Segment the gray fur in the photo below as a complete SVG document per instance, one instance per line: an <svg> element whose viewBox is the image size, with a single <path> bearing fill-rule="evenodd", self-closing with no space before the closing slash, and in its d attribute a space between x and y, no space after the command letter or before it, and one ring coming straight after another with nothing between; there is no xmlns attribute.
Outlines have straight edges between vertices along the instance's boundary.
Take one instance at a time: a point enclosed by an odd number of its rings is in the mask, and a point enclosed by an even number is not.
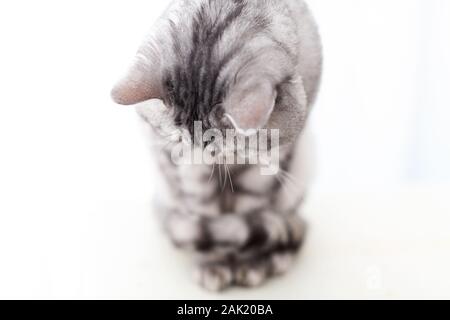
<svg viewBox="0 0 450 320"><path fill-rule="evenodd" d="M154 140L161 142L159 161L170 190L164 196L170 199L163 204L166 229L177 247L196 252L199 257L198 281L208 289L221 290L233 285L250 286L261 285L266 279L285 273L302 243L306 226L297 213L306 192L304 173L300 164L304 155L299 147L303 139L303 131L319 86L321 71L321 46L316 26L304 2L300 0L175 0L157 23L152 33L140 49L135 62L126 76L113 91L113 98L120 104L133 104L159 98L165 103L140 104L137 111L150 126ZM280 130L282 150L280 165L282 172L281 176L261 176L258 165L196 165L176 166L170 159L171 142L177 142L185 131L192 137L194 121L202 121L204 129L227 129L272 128Z"/></svg>

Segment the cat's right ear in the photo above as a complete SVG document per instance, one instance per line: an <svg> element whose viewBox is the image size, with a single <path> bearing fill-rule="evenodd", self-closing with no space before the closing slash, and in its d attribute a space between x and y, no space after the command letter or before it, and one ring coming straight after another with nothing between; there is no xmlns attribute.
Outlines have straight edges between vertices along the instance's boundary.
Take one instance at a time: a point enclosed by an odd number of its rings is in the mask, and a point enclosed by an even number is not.
<svg viewBox="0 0 450 320"><path fill-rule="evenodd" d="M155 64L151 62L143 54L138 54L135 59L135 60L123 78L116 84L111 93L112 98L117 104L126 105L134 105L148 100L161 98L162 95L161 84L158 68Z"/></svg>

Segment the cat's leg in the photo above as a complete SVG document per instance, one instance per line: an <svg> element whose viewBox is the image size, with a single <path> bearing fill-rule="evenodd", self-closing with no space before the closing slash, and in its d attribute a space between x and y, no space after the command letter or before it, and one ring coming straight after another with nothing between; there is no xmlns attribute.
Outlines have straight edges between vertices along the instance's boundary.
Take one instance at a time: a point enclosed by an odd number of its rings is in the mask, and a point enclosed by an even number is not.
<svg viewBox="0 0 450 320"><path fill-rule="evenodd" d="M294 263L298 250L292 249L276 249L270 252L262 254L257 254L240 261L236 255L232 255L221 260L203 261L198 264L195 271L195 279L201 286L210 291L221 291L235 285L245 287L256 287L262 285L270 278L282 275L288 271Z"/></svg>
<svg viewBox="0 0 450 320"><path fill-rule="evenodd" d="M188 214L175 210L167 213L166 228L175 246L181 249L185 249L193 251L200 254L205 260L220 260L230 252L234 252L245 245L250 237L250 228L247 222L243 217L235 215L225 215L218 217L210 217Z"/></svg>
<svg viewBox="0 0 450 320"><path fill-rule="evenodd" d="M195 272L195 279L202 287L210 291L222 291L232 286L253 287L261 286L270 278L284 274L289 270L293 263L297 253L290 251L283 252L275 252L257 257L257 258L243 262L211 262L198 265Z"/></svg>
<svg viewBox="0 0 450 320"><path fill-rule="evenodd" d="M251 245L249 251L255 255L235 263L233 278L235 285L250 287L258 286L264 283L267 279L283 274L289 270L299 252L306 233L306 223L297 213L304 200L308 184L311 179L310 175L312 171L309 156L309 140L308 135L304 134L298 143L297 147L286 154L282 155L279 174L275 175L276 181L271 180L275 176L259 176L256 167L237 179L237 183L241 190L236 202L238 210L245 210L252 206L256 206L265 202L257 200L266 198L270 199L269 204L271 211L270 219L265 215L257 215L251 219L251 226L253 237L253 251ZM266 230L268 236L265 242L262 230ZM286 241L285 235L288 235L288 241ZM284 224L284 228L278 227ZM261 236L256 237L257 233Z"/></svg>
<svg viewBox="0 0 450 320"><path fill-rule="evenodd" d="M200 263L197 268L195 273L197 282L206 289L212 291L222 291L232 286L251 287L256 287L262 285L268 280L274 277L280 276L286 273L292 266L298 253L299 247L295 249L293 248L287 249L277 248L269 252L263 254L259 253L252 256L248 256L241 261L238 256L233 255L223 260Z"/></svg>
<svg viewBox="0 0 450 320"><path fill-rule="evenodd" d="M252 287L261 285L269 278L285 273L290 267L303 242L306 228L305 223L298 215L293 213L282 215L266 211L250 214L246 217L238 216L231 216L227 217L229 224L234 219L236 229L231 225L226 234L223 232L224 220L218 219L212 220L211 223L216 223L217 228L212 238L211 245L207 250L201 250L201 257L196 274L196 278L200 285L209 290L218 291L223 290L233 285ZM237 228L246 228L240 230Z"/></svg>
<svg viewBox="0 0 450 320"><path fill-rule="evenodd" d="M269 251L276 247L295 247L302 243L305 230L305 222L295 213L280 214L268 209L250 213L244 215L226 215L214 218L185 215L175 211L170 214L166 225L169 233L173 241L176 246L185 249L192 249L206 256L212 256L211 260L215 260L231 253L239 252L244 253L248 252L252 253L257 249L261 251Z"/></svg>
<svg viewBox="0 0 450 320"><path fill-rule="evenodd" d="M173 241L178 247L196 252L199 258L196 274L196 278L200 285L209 290L218 291L223 290L232 285L247 286L257 286L265 282L268 278L286 272L302 244L306 229L305 222L296 213L280 214L266 210L245 215L228 215L215 218L185 216L173 211L171 217L172 221L169 225Z"/></svg>
<svg viewBox="0 0 450 320"><path fill-rule="evenodd" d="M182 248L196 249L206 254L211 253L216 256L218 252L227 251L237 251L258 241L257 237L280 237L275 242L283 242L287 234L286 230L292 213L296 211L302 199L304 192L303 188L295 188L291 185L285 187L275 176L261 176L261 168L257 166L250 166L234 171L234 190L229 193L230 197L225 197L218 183L207 184L211 168L187 168L180 182L182 190L182 200L184 211L179 210L170 216L168 228L176 245ZM228 211L222 212L221 202L225 198L227 199Z"/></svg>
<svg viewBox="0 0 450 320"><path fill-rule="evenodd" d="M218 185L212 174L214 169L210 166L202 165L182 165L175 167L177 178L172 184L172 188L176 191L176 198L177 208L166 213L166 219L165 224L167 232L175 245L180 248L184 249L201 250L210 245L210 238L205 227L206 221L221 214L219 198L220 194Z"/></svg>
<svg viewBox="0 0 450 320"><path fill-rule="evenodd" d="M207 289L216 291L225 289L232 285L255 286L262 284L270 277L283 273L287 270L303 240L305 227L302 219L295 213L301 198L297 193L290 193L288 198L276 201L283 190L275 177L260 176L258 167L246 170L235 180L237 189L233 195L232 203L233 213L221 213L220 203L221 195L220 190L205 188L209 171L198 167L187 171L180 182L183 210L174 210L168 215L167 228L175 245L199 253L201 259L196 273L198 282ZM276 203L284 203L277 207ZM216 189L218 184L212 184Z"/></svg>

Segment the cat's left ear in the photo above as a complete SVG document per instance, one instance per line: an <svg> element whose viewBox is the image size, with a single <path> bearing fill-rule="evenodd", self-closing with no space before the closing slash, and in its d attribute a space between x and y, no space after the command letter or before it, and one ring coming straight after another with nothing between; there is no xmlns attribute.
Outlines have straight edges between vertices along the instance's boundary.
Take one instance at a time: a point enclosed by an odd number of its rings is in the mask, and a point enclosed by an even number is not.
<svg viewBox="0 0 450 320"><path fill-rule="evenodd" d="M270 81L258 81L256 82L248 83L244 84L232 91L231 95L224 104L226 115L236 129L248 134L249 135L256 130L263 128L267 124L274 109L277 93Z"/></svg>
<svg viewBox="0 0 450 320"><path fill-rule="evenodd" d="M142 54L138 54L136 57L134 62L125 75L112 90L111 95L115 102L122 105L132 105L149 100L161 98L162 94L159 70L158 66L154 63L150 61Z"/></svg>

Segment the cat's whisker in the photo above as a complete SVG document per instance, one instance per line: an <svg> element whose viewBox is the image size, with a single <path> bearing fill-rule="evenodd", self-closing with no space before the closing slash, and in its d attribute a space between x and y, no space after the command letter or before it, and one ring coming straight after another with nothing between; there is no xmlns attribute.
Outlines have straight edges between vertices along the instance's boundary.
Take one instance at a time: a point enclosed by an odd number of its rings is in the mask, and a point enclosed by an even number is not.
<svg viewBox="0 0 450 320"><path fill-rule="evenodd" d="M160 150L163 150L170 146L171 144L175 144L177 142L171 141L165 141L167 142L160 143L156 145L156 147L160 147Z"/></svg>
<svg viewBox="0 0 450 320"><path fill-rule="evenodd" d="M284 192L287 192L285 193L290 194L290 191L284 181L285 180L282 180L280 176L276 175L275 176L275 177L278 181L280 184L280 185Z"/></svg>
<svg viewBox="0 0 450 320"><path fill-rule="evenodd" d="M288 181L297 189L301 189L296 180L294 176L288 172L280 168L280 169L279 173Z"/></svg>
<svg viewBox="0 0 450 320"><path fill-rule="evenodd" d="M221 165L222 164L218 163L219 177L219 184L221 187L222 183L222 178Z"/></svg>
<svg viewBox="0 0 450 320"><path fill-rule="evenodd" d="M284 179L284 181L288 182L291 186L292 187L297 188L297 186L295 182L296 181L294 181L288 176L283 173L282 174L281 172L279 176Z"/></svg>
<svg viewBox="0 0 450 320"><path fill-rule="evenodd" d="M215 171L215 163L213 163L212 169L208 182L208 184L210 184L214 175Z"/></svg>
<svg viewBox="0 0 450 320"><path fill-rule="evenodd" d="M230 187L233 194L234 192L234 185L233 185L231 173L229 168L227 164L226 166L228 175L230 183Z"/></svg>
<svg viewBox="0 0 450 320"><path fill-rule="evenodd" d="M178 135L180 135L178 131L175 131L167 133L161 134L163 133L158 133L159 136L163 138L167 138L172 137Z"/></svg>
<svg viewBox="0 0 450 320"><path fill-rule="evenodd" d="M226 184L226 180L225 180L226 178L225 167L223 167L224 172L224 176L221 183L221 191L223 192L225 189Z"/></svg>
<svg viewBox="0 0 450 320"><path fill-rule="evenodd" d="M291 174L283 169L279 168L279 171L277 175L274 175L283 187L284 190L290 194L292 192L296 193L294 192L301 190L301 188L296 181L295 177Z"/></svg>
<svg viewBox="0 0 450 320"><path fill-rule="evenodd" d="M282 177L279 177L280 184L283 186L283 190L290 198L294 197L292 195L297 193L297 189L298 190L294 184L285 177L281 176Z"/></svg>
<svg viewBox="0 0 450 320"><path fill-rule="evenodd" d="M227 168L225 163L221 164L223 165L223 173L224 173L222 181L223 181L222 186L222 193L225 190L227 182Z"/></svg>

